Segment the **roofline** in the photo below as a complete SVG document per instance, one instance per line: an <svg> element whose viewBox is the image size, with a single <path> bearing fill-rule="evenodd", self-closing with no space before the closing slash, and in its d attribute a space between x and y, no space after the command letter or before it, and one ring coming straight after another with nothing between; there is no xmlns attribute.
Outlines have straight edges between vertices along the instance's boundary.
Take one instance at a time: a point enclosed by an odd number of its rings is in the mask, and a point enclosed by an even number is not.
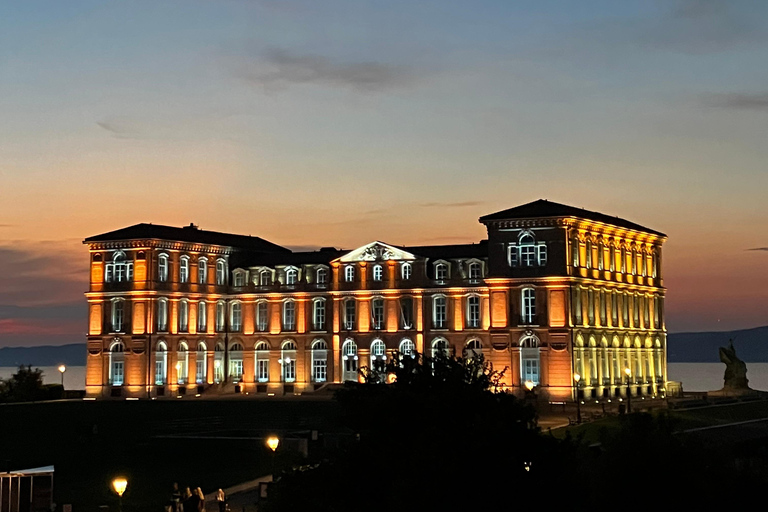
<svg viewBox="0 0 768 512"><path fill-rule="evenodd" d="M618 219L635 224L643 228L643 230L634 229L614 224L610 224L605 222L584 217L571 215L523 217L491 219L485 219L489 216L494 214L489 214L478 219L479 222L486 225L491 223L517 221L539 220L560 219L570 219L578 221L582 221L612 228L640 234L649 235L662 239L665 241L669 238L665 233L648 228L627 220L616 217Z"/></svg>

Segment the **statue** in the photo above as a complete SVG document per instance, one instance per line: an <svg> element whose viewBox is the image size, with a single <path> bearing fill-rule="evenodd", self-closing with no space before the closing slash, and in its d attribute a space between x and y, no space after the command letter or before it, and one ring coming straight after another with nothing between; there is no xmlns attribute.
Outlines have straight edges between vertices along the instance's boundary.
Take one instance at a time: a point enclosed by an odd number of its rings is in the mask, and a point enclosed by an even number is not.
<svg viewBox="0 0 768 512"><path fill-rule="evenodd" d="M724 384L723 391L728 391L737 392L750 390L748 384L748 380L746 376L747 370L745 362L738 358L733 344L733 340L730 338L728 348L720 347L719 352L720 360L727 365L724 376Z"/></svg>

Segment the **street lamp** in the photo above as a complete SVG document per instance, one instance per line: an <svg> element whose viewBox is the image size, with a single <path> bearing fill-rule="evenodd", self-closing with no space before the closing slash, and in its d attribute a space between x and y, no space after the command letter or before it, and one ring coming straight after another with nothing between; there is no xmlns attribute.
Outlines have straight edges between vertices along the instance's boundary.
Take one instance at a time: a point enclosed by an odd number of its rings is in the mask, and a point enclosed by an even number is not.
<svg viewBox="0 0 768 512"><path fill-rule="evenodd" d="M122 512L122 496L126 489L128 483L126 479L122 477L118 477L112 480L112 487L115 493L117 493L119 497L119 510Z"/></svg>
<svg viewBox="0 0 768 512"><path fill-rule="evenodd" d="M579 387L580 383L581 377L579 373L574 373L573 378L575 382L576 394L575 392L576 397L577 413L577 422L580 424L582 420L581 416L580 405Z"/></svg>
<svg viewBox="0 0 768 512"><path fill-rule="evenodd" d="M525 388L530 392L533 390L534 386L535 386L533 382L529 380L526 380L524 384Z"/></svg>
<svg viewBox="0 0 768 512"><path fill-rule="evenodd" d="M64 374L66 370L66 366L62 364L58 367L58 371L61 373L61 381L62 389L64 386Z"/></svg>
<svg viewBox="0 0 768 512"><path fill-rule="evenodd" d="M267 446L272 450L272 480L275 481L275 453L280 443L279 437L275 436L269 436L266 441Z"/></svg>
<svg viewBox="0 0 768 512"><path fill-rule="evenodd" d="M632 393L630 388L631 378L631 371L629 367L625 367L624 371L627 377L627 412L631 414L631 397Z"/></svg>

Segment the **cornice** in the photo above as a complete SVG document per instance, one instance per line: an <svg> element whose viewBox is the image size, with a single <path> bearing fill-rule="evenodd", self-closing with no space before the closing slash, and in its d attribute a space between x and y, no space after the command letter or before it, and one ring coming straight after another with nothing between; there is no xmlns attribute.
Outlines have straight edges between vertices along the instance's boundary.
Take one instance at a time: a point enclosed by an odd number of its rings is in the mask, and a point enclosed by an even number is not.
<svg viewBox="0 0 768 512"><path fill-rule="evenodd" d="M170 241L154 239L139 239L137 240L128 240L93 242L87 242L88 247L92 251L118 249L162 249L224 255L230 255L235 251L232 247L186 242Z"/></svg>

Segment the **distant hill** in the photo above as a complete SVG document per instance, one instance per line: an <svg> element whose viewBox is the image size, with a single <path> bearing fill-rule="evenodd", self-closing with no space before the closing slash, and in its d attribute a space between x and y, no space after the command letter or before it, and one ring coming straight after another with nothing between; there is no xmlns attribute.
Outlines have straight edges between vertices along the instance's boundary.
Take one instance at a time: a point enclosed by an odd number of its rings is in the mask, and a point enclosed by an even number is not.
<svg viewBox="0 0 768 512"><path fill-rule="evenodd" d="M86 345L82 343L57 346L15 347L8 347L0 348L0 367L16 367L20 365L32 365L33 367L54 366L62 364L69 366L85 366L86 360Z"/></svg>
<svg viewBox="0 0 768 512"><path fill-rule="evenodd" d="M746 362L768 362L768 325L751 329L717 332L676 333L668 334L668 362L720 362L719 355L719 347L727 346L730 338L734 339L734 347L739 358Z"/></svg>

